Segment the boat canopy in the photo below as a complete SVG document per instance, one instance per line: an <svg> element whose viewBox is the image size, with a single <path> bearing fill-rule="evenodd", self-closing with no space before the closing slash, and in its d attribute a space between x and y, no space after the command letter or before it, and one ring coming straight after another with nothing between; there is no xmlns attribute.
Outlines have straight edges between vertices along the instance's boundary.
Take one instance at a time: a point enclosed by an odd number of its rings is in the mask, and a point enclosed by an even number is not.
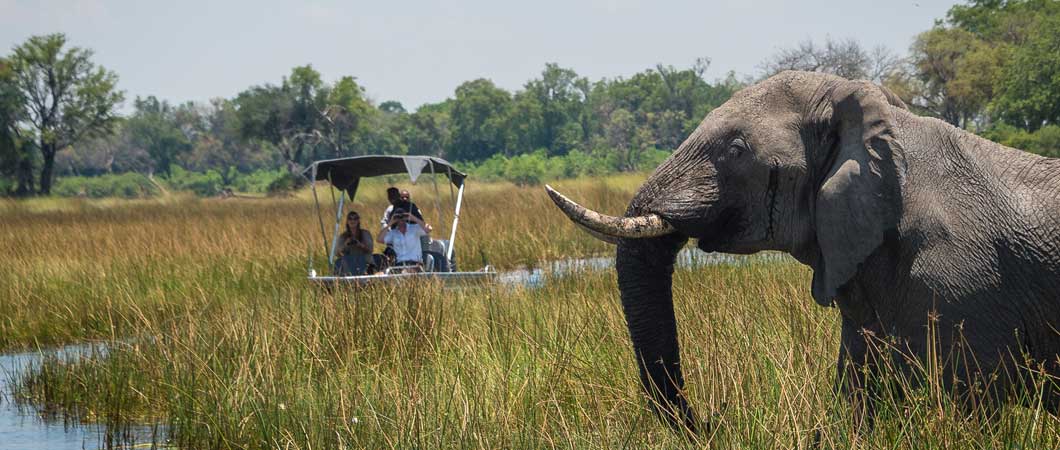
<svg viewBox="0 0 1060 450"><path fill-rule="evenodd" d="M351 199L354 197L361 178L403 173L407 173L414 184L421 173L445 174L454 186L459 187L463 185L466 175L441 158L430 156L371 155L316 161L302 173L312 181L329 181L334 187L347 192Z"/></svg>

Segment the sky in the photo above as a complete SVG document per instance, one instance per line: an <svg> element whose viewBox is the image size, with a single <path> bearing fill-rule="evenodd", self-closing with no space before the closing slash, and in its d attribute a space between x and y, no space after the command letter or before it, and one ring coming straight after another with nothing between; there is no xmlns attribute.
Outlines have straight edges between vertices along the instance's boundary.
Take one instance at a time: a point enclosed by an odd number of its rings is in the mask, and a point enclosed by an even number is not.
<svg viewBox="0 0 1060 450"><path fill-rule="evenodd" d="M199 101L232 96L253 85L279 83L292 67L311 63L329 83L349 74L355 77L375 102L397 100L410 110L451 97L459 83L483 77L512 92L539 75L546 63L554 62L592 80L629 76L659 64L690 68L698 57L712 59L705 76L709 81L733 71L740 77L759 74L762 61L799 41L854 38L867 48L881 44L904 56L915 35L930 28L955 3L951 1L909 0L806 0L645 1L631 0L544 0L509 2L496 0L290 1L266 0L247 1L63 0L0 0L0 54L5 55L31 35L65 32L71 45L93 49L95 62L119 74L119 87L126 92L126 110L136 96L154 95L172 102Z"/></svg>

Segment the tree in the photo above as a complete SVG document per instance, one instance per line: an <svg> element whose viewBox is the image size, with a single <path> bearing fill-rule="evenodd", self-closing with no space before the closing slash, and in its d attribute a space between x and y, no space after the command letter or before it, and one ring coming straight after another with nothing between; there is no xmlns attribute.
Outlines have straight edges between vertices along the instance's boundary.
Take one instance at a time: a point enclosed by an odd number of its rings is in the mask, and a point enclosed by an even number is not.
<svg viewBox="0 0 1060 450"><path fill-rule="evenodd" d="M22 140L22 131L19 125L22 120L22 106L23 100L20 92L17 88L11 66L6 60L0 58L0 194L6 194L10 189L8 180L19 175L20 170L30 175L29 183L32 183L32 174L19 164L23 159ZM32 185L24 186L25 178L20 176L19 183L19 191L32 190Z"/></svg>
<svg viewBox="0 0 1060 450"><path fill-rule="evenodd" d="M440 108L430 108L425 105L415 112L404 117L400 129L401 139L404 143L409 155L421 155L446 156L445 151L449 148L451 139L450 118L448 112Z"/></svg>
<svg viewBox="0 0 1060 450"><path fill-rule="evenodd" d="M389 100L384 102L379 105L378 109L382 112L386 114L405 114L408 112L401 103L393 100Z"/></svg>
<svg viewBox="0 0 1060 450"><path fill-rule="evenodd" d="M181 128L177 118L177 112L168 102L160 100L152 96L142 99L138 97L134 103L135 111L128 121L127 128L131 138L132 144L146 151L152 159L154 170L159 173L168 175L172 164L176 162L179 156L191 150L192 146L190 139Z"/></svg>
<svg viewBox="0 0 1060 450"><path fill-rule="evenodd" d="M301 169L308 162L309 150L321 141L329 91L321 80L319 73L307 65L292 69L291 75L285 78L280 86L271 85L255 86L239 94L235 100L242 135L247 139L266 142L276 147L284 158L288 172L298 180Z"/></svg>
<svg viewBox="0 0 1060 450"><path fill-rule="evenodd" d="M1053 17L1060 13L1060 2L1053 0L970 0L963 4L954 5L947 13L947 22L951 27L963 29L988 42L1021 45L1038 31L1036 25L1040 18ZM1055 30L1043 30L1049 32L1055 32Z"/></svg>
<svg viewBox="0 0 1060 450"><path fill-rule="evenodd" d="M659 147L672 150L677 148L689 134L686 130L686 123L689 123L689 117L679 111L667 110L660 112L647 114L647 125L652 130L652 134L656 142Z"/></svg>
<svg viewBox="0 0 1060 450"><path fill-rule="evenodd" d="M887 48L878 45L870 51L864 49L855 39L834 40L828 36L823 45L818 45L811 40L802 41L794 47L781 50L763 64L764 74L767 77L786 70L796 70L829 73L849 79L866 79L880 82L899 66L900 60Z"/></svg>
<svg viewBox="0 0 1060 450"><path fill-rule="evenodd" d="M56 155L56 175L93 176L114 173L130 172L147 173L155 166L151 156L140 146L134 144L128 128L128 120L118 123L113 134L83 140L60 151Z"/></svg>
<svg viewBox="0 0 1060 450"><path fill-rule="evenodd" d="M353 77L348 76L342 78L330 89L322 117L323 136L332 149L331 157L348 156L350 152L350 146L356 134L365 132L372 115L377 113L364 97L364 89L358 85ZM399 102L396 107L401 108Z"/></svg>
<svg viewBox="0 0 1060 450"><path fill-rule="evenodd" d="M545 68L540 79L531 80L525 85L524 90L516 95L516 103L528 103L525 107L517 108L516 114L539 114L539 117L521 117L517 120L540 124L537 128L529 131L535 131L536 135L529 138L531 149L546 148L551 155L565 154L581 141L589 137L589 123L586 105L591 86L587 79L578 76L573 70L562 68L553 63L548 63ZM572 128L567 125L571 122L581 128L577 136L572 136Z"/></svg>
<svg viewBox="0 0 1060 450"><path fill-rule="evenodd" d="M495 86L492 81L485 79L478 79L464 83L457 87L450 114L451 144L446 155L455 160L475 161L484 160L496 153L505 153L506 149L508 128L512 99L508 92Z"/></svg>
<svg viewBox="0 0 1060 450"><path fill-rule="evenodd" d="M1025 128L1032 132L1047 124L1060 124L1060 13L1051 17L1044 17L1037 21L1027 41L1014 49L1000 70L997 86L998 93L992 104L992 108L1005 123Z"/></svg>
<svg viewBox="0 0 1060 450"><path fill-rule="evenodd" d="M627 79L602 80L593 85L587 108L592 113L591 128L594 135L607 135L616 111L624 110L631 114L636 123L639 136L651 138L641 140L664 149L673 150L691 133L709 111L728 100L741 86L732 74L726 79L711 84L701 78L710 61L701 57L692 68L680 69L669 66L658 65L653 69L638 73Z"/></svg>
<svg viewBox="0 0 1060 450"><path fill-rule="evenodd" d="M608 121L605 127L605 140L607 144L619 157L621 169L626 170L633 170L635 157L634 152L635 146L633 141L637 130L637 126L633 114L624 109L620 108L611 113Z"/></svg>
<svg viewBox="0 0 1060 450"><path fill-rule="evenodd" d="M970 0L965 4L952 7L947 14L947 21L919 35L912 48L911 68L890 80L888 85L913 107L941 118L957 126L968 128L973 124L977 130L988 130L999 119L1007 123L1031 130L1057 120L1056 107L1059 82L1057 31L1060 26L1060 3L1053 0Z"/></svg>
<svg viewBox="0 0 1060 450"><path fill-rule="evenodd" d="M973 120L979 117L992 96L992 89L1002 53L970 32L959 28L937 27L918 35L911 49L911 61L913 75L919 83L907 95L912 94L907 100L911 104L958 127L966 127Z"/></svg>
<svg viewBox="0 0 1060 450"><path fill-rule="evenodd" d="M269 144L249 141L241 137L238 114L232 101L224 99L213 99L208 106L198 107L203 126L202 131L192 138L192 149L179 157L180 165L189 170L203 172L214 169L220 176L224 185L232 185L234 178L239 172L248 173L260 169L282 166L283 162Z"/></svg>
<svg viewBox="0 0 1060 450"><path fill-rule="evenodd" d="M115 109L123 99L123 93L116 89L117 77L114 73L97 66L91 61L92 51L73 46L64 52L66 37L62 33L32 37L15 49L11 61L16 85L25 101L25 120L33 130L42 159L39 181L39 193L47 195L51 191L55 154L59 150L87 138L110 133L118 120Z"/></svg>

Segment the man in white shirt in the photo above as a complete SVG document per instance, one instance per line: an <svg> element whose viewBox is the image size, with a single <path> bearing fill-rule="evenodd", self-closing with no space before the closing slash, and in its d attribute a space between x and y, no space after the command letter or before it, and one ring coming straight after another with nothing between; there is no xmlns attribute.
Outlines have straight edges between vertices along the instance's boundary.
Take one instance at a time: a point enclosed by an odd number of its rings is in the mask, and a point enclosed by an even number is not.
<svg viewBox="0 0 1060 450"><path fill-rule="evenodd" d="M395 207L391 215L388 232L378 234L377 242L392 246L396 254L396 266L409 266L409 271L419 272L422 262L422 248L420 238L429 235L432 228L417 217L408 213L405 209Z"/></svg>

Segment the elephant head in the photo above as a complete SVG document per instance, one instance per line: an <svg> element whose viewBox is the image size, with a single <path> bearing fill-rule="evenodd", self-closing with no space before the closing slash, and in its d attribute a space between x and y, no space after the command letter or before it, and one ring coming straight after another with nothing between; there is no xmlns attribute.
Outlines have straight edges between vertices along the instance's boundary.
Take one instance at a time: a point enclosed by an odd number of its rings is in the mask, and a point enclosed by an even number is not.
<svg viewBox="0 0 1060 450"><path fill-rule="evenodd" d="M819 304L830 305L839 289L856 274L858 267L884 240L885 233L896 228L901 212L901 187L906 165L896 136L893 109L906 106L889 91L865 81L852 81L817 73L785 72L741 91L711 113L639 189L623 217L611 217L586 209L547 186L550 197L572 220L600 238L617 244L616 267L621 298L642 383L658 413L674 426L696 430L698 422L685 398L671 288L676 253L691 237L703 251L747 254L765 250L786 251L813 269L812 295Z"/></svg>

